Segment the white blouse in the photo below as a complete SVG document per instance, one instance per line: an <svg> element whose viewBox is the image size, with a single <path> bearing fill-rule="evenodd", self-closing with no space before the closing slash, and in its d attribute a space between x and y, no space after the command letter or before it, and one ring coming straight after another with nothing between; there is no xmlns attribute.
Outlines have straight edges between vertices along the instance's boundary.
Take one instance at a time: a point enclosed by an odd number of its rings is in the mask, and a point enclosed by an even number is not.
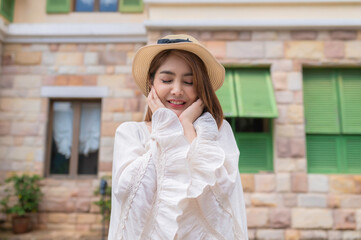
<svg viewBox="0 0 361 240"><path fill-rule="evenodd" d="M242 187L238 169L239 152L231 128L225 120L219 130L213 117L209 113L205 113L194 122L197 136L190 145L184 135L182 125L174 112L165 108L160 108L152 115L152 133L150 134L145 122L127 122L120 125L117 130L115 137L112 184L112 208L108 240L123 239L129 240L146 239L228 239L248 239L245 206Z"/></svg>

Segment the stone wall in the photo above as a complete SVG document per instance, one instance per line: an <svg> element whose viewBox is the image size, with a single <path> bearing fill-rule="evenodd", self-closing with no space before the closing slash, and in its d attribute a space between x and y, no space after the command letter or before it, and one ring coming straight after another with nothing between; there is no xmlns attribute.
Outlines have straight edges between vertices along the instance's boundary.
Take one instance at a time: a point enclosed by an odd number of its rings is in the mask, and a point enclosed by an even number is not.
<svg viewBox="0 0 361 240"><path fill-rule="evenodd" d="M46 135L49 113L49 99L41 97L41 87L46 86L102 86L108 88L108 96L102 99L101 132L98 174L95 178L78 180L45 178L42 182L43 200L40 206L39 222L38 227L53 229L92 230L99 230L101 218L98 207L91 203L99 198L93 196L94 190L98 187L100 177L111 173L114 134L118 125L125 121L141 121L143 116L144 103L142 95L131 78L131 64L134 53L143 44L125 43L117 44L4 44L2 58L2 71L0 94L0 182L13 173L36 173L44 176L44 166L46 147ZM0 190L0 197L5 193Z"/></svg>
<svg viewBox="0 0 361 240"><path fill-rule="evenodd" d="M307 174L307 163L305 153L305 130L302 85L302 68L306 66L331 66L336 67L361 66L361 31L193 31L188 33L201 40L225 66L252 66L270 67L280 117L274 120L274 173L241 174L245 195L250 239L361 239L361 175L335 175ZM102 100L101 146L100 151L99 176L93 179L79 180L64 180L47 178L43 182L44 198L39 216L39 227L52 229L85 230L99 230L100 226L99 208L90 203L96 199L93 195L93 191L98 185L98 178L111 172L114 131L121 122L132 120L138 121L142 120L145 101L132 80L131 73L132 57L141 44L5 44L3 48L2 73L0 95L0 181L13 172L33 172L43 175L49 100L40 97L41 86L107 86L110 94ZM183 33L188 31L149 31L148 36L149 43L153 43L162 36L173 33Z"/></svg>

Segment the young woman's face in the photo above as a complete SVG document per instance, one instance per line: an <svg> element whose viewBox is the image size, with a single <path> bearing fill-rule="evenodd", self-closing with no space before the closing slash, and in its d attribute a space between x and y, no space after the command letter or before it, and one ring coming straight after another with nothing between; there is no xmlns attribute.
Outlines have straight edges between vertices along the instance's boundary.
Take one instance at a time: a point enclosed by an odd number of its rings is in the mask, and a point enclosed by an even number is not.
<svg viewBox="0 0 361 240"><path fill-rule="evenodd" d="M165 107L171 110L176 113L179 118L181 113L193 103L197 100L197 95L193 85L193 78L191 69L183 60L176 56L170 55L162 65L158 69L155 74L154 79L153 85L161 101Z"/></svg>

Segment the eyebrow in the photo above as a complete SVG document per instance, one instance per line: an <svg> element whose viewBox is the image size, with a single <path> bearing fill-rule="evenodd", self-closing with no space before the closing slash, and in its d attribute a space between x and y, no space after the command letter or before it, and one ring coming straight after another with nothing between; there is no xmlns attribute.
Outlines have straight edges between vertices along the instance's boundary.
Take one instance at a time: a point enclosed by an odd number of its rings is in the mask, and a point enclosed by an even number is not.
<svg viewBox="0 0 361 240"><path fill-rule="evenodd" d="M167 74L175 76L176 74L173 72L165 70L166 71L161 71L160 74ZM190 72L191 73L187 73L182 76L192 76L194 75Z"/></svg>

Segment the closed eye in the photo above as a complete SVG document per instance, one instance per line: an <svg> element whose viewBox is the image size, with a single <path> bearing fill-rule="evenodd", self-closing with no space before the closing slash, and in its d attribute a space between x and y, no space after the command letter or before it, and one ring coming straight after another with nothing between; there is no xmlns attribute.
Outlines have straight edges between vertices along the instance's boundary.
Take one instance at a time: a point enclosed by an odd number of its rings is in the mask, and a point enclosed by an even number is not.
<svg viewBox="0 0 361 240"><path fill-rule="evenodd" d="M171 83L172 80L161 80L163 84L164 83Z"/></svg>
<svg viewBox="0 0 361 240"><path fill-rule="evenodd" d="M193 85L193 82L188 82L184 81L185 84L189 85Z"/></svg>

